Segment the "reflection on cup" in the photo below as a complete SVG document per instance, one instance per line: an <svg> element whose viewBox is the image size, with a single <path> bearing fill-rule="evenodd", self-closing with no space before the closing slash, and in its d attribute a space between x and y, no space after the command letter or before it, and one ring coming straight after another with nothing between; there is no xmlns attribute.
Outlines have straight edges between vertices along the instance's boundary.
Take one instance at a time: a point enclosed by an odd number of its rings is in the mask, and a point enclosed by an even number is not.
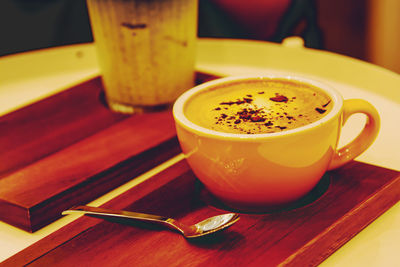
<svg viewBox="0 0 400 267"><path fill-rule="evenodd" d="M179 141L189 164L196 175L208 190L230 207L245 211L263 211L290 204L304 196L314 188L326 171L343 165L362 153L374 140L379 130L379 115L373 106L364 100L356 99L344 101L336 90L322 83L305 78L288 76L271 76L265 77L247 76L223 78L202 84L186 92L176 100L173 110ZM366 125L360 134L355 140L338 150L337 146L342 125L350 115L355 113L365 113L368 118Z"/></svg>
<svg viewBox="0 0 400 267"><path fill-rule="evenodd" d="M197 0L154 0L150 1L138 0L87 0L90 19L96 47L98 60L105 89L106 100L112 110L125 113L131 113L149 110L155 110L170 106L180 94L194 85L194 78L195 50L197 31Z"/></svg>

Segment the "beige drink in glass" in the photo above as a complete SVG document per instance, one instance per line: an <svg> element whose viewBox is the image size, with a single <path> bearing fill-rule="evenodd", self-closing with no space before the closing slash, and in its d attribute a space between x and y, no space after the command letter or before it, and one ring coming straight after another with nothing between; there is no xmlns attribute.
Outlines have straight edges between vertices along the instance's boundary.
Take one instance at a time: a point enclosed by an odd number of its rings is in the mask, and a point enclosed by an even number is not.
<svg viewBox="0 0 400 267"><path fill-rule="evenodd" d="M179 95L194 85L195 48L197 33L197 16L198 4L197 0L87 0L89 14L105 91L106 100L110 108L115 111L125 113L132 113L165 108L171 105Z"/></svg>

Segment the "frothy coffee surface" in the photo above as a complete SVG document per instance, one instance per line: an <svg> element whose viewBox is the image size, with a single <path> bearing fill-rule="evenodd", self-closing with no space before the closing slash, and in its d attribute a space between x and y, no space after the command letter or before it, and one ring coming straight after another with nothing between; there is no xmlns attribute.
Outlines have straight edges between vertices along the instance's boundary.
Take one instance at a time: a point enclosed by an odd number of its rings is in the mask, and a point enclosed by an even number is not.
<svg viewBox="0 0 400 267"><path fill-rule="evenodd" d="M203 127L218 131L230 133L251 134L269 133L278 132L303 126L316 121L325 116L331 109L333 105L329 96L318 88L305 83L301 83L283 79L260 79L223 84L202 92L191 98L185 106L185 114L191 121Z"/></svg>

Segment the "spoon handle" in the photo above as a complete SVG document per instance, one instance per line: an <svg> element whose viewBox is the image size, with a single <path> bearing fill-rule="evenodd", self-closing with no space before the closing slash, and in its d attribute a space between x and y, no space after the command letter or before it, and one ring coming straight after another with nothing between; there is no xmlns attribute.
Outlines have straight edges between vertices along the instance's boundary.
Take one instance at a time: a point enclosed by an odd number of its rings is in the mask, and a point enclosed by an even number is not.
<svg viewBox="0 0 400 267"><path fill-rule="evenodd" d="M62 212L62 215L77 213L81 213L82 214L99 216L104 217L112 217L125 218L143 221L155 222L163 224L169 225L172 219L162 216L135 212L119 210L114 210L102 208L87 206L76 206Z"/></svg>

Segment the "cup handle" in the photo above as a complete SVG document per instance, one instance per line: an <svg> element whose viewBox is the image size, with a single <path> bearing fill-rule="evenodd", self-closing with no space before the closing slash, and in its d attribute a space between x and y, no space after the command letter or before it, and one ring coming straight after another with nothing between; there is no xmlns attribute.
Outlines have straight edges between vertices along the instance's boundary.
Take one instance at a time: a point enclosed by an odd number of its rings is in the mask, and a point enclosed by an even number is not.
<svg viewBox="0 0 400 267"><path fill-rule="evenodd" d="M378 113L376 109L368 102L364 100L360 99L350 99L344 101L343 112L343 116L342 125L344 125L349 117L353 114L358 113L363 113L367 115L367 121L363 129L357 137L352 141L335 152L334 156L329 165L328 170L331 170L340 167L353 159L359 155L363 152L372 144L376 137L378 133L380 125L380 118Z"/></svg>

